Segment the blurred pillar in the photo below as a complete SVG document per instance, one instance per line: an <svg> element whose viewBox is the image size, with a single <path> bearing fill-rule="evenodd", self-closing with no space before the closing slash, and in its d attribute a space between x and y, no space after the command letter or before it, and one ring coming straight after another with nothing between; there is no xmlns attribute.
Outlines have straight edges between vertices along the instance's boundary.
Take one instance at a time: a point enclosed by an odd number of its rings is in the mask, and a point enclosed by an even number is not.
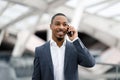
<svg viewBox="0 0 120 80"><path fill-rule="evenodd" d="M4 37L5 31L5 30L1 30L0 33L0 46Z"/></svg>
<svg viewBox="0 0 120 80"><path fill-rule="evenodd" d="M43 14L43 12L41 12L40 14L39 12L39 16L38 19L35 24L35 25L31 27L31 29L23 31L18 34L18 39L16 43L13 51L12 54L13 57L21 57L25 49L25 47L30 37L35 31L38 25L39 25L40 19Z"/></svg>
<svg viewBox="0 0 120 80"><path fill-rule="evenodd" d="M75 12L74 11L74 15L72 19L71 25L75 27L77 29L78 29L80 22L80 21L82 17L83 12L85 7L85 1L87 0L78 0Z"/></svg>
<svg viewBox="0 0 120 80"><path fill-rule="evenodd" d="M47 31L47 41L49 41L52 37L52 32L49 28Z"/></svg>
<svg viewBox="0 0 120 80"><path fill-rule="evenodd" d="M20 57L24 51L25 45L28 38L29 38L30 32L26 30L27 31L23 31L18 34L17 38L17 42L16 43L13 51L12 54L13 57Z"/></svg>

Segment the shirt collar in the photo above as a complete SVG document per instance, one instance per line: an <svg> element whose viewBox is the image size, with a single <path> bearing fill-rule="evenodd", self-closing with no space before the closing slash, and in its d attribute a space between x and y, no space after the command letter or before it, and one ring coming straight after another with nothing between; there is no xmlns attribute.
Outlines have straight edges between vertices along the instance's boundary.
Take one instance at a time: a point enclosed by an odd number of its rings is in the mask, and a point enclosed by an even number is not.
<svg viewBox="0 0 120 80"><path fill-rule="evenodd" d="M53 46L57 46L56 42L52 39L50 41L50 45ZM61 47L66 45L66 41L65 39Z"/></svg>

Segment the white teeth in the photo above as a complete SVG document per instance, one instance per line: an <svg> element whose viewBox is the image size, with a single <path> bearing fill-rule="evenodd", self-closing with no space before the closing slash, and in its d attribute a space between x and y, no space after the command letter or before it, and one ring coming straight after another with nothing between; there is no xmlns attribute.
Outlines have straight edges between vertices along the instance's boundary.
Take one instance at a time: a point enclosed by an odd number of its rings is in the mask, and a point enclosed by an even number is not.
<svg viewBox="0 0 120 80"><path fill-rule="evenodd" d="M58 34L62 34L64 33L60 31L59 33L58 31Z"/></svg>
<svg viewBox="0 0 120 80"><path fill-rule="evenodd" d="M57 32L60 33L64 33L62 32Z"/></svg>

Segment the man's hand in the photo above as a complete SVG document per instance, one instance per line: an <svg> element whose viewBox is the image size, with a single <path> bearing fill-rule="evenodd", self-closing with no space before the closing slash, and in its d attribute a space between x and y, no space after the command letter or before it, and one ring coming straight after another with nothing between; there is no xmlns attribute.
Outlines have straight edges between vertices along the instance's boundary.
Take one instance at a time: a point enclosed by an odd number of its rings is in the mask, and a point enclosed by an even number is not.
<svg viewBox="0 0 120 80"><path fill-rule="evenodd" d="M70 26L69 25L67 34L70 40L73 41L77 36L78 38L78 33L76 29L74 27Z"/></svg>

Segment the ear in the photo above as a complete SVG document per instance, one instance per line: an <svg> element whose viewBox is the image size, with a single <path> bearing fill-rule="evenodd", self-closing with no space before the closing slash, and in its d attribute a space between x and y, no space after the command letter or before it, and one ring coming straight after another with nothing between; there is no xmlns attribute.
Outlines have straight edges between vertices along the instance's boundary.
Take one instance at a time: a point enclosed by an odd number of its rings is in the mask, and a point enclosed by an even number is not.
<svg viewBox="0 0 120 80"><path fill-rule="evenodd" d="M50 28L52 31L52 24L50 24Z"/></svg>

